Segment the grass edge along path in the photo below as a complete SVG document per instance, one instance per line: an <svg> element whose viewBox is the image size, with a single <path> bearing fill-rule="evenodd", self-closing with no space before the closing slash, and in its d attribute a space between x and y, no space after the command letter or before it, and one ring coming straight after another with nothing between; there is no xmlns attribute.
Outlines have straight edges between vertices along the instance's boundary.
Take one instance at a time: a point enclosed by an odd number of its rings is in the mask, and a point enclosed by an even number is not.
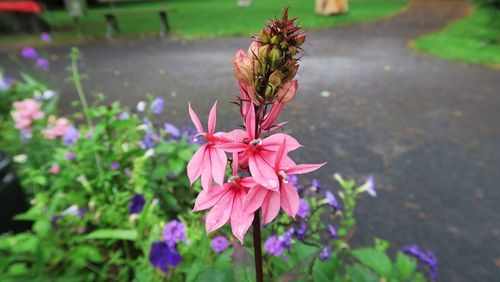
<svg viewBox="0 0 500 282"><path fill-rule="evenodd" d="M449 60L480 64L495 68L500 69L500 24L494 25L488 12L484 9L476 7L472 13L465 18L454 21L441 30L436 32L420 36L412 40L409 45L417 51Z"/></svg>

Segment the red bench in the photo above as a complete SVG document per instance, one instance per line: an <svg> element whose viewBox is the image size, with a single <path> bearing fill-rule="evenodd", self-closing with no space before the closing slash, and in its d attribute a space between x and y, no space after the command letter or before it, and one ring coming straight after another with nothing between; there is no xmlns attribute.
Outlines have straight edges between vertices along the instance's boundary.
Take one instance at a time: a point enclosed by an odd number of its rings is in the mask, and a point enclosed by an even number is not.
<svg viewBox="0 0 500 282"><path fill-rule="evenodd" d="M40 14L43 10L43 6L39 3L35 1L0 1L0 12L12 12L31 13Z"/></svg>

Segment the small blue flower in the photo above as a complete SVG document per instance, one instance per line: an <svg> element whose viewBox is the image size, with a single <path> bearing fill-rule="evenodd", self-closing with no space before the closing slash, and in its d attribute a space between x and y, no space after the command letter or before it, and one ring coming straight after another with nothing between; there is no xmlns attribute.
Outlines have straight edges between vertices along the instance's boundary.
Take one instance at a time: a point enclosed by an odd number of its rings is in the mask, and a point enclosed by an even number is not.
<svg viewBox="0 0 500 282"><path fill-rule="evenodd" d="M154 114L159 114L163 111L164 105L165 104L163 99L159 97L156 97L151 104L150 108Z"/></svg>
<svg viewBox="0 0 500 282"><path fill-rule="evenodd" d="M308 202L303 199L300 199L300 204L298 209L297 214L300 218L305 218L309 215L310 211L310 208Z"/></svg>
<svg viewBox="0 0 500 282"><path fill-rule="evenodd" d="M340 210L340 206L336 198L333 193L329 192L331 191L326 191L325 194L327 200L329 204L333 207L334 211Z"/></svg>
<svg viewBox="0 0 500 282"><path fill-rule="evenodd" d="M68 151L65 155L65 159L68 160L73 160L75 157L76 156L74 152L72 151Z"/></svg>
<svg viewBox="0 0 500 282"><path fill-rule="evenodd" d="M177 220L173 220L168 223L165 226L162 234L163 238L168 245L172 247L176 245L178 241L185 241L186 239L186 229L183 223Z"/></svg>
<svg viewBox="0 0 500 282"><path fill-rule="evenodd" d="M161 241L159 242L154 242L151 246L149 257L150 263L155 267L166 273L169 267L175 267L181 263L182 257L175 248L169 247L166 242Z"/></svg>
<svg viewBox="0 0 500 282"><path fill-rule="evenodd" d="M332 253L332 248L331 246L327 246L327 247L323 249L320 253L320 259L323 261L328 261L330 259L331 251Z"/></svg>
<svg viewBox="0 0 500 282"><path fill-rule="evenodd" d="M180 130L174 125L170 123L165 123L164 126L165 131L170 135L173 139L178 140L182 137L182 134Z"/></svg>
<svg viewBox="0 0 500 282"><path fill-rule="evenodd" d="M427 275L433 280L437 280L438 276L439 266L437 258L431 250L425 250L427 251L422 250L416 245L408 245L401 247L401 251L406 254L414 257L420 262L421 266L424 265L428 267Z"/></svg>
<svg viewBox="0 0 500 282"><path fill-rule="evenodd" d="M377 195L375 188L375 182L373 176L369 176L369 177L366 182L362 185L361 190L364 191L365 191L370 195L374 197L378 196Z"/></svg>
<svg viewBox="0 0 500 282"><path fill-rule="evenodd" d="M80 134L78 130L74 125L70 125L67 129L66 132L63 137L63 142L65 146L69 146L74 145L80 136Z"/></svg>
<svg viewBox="0 0 500 282"><path fill-rule="evenodd" d="M127 112L123 112L119 114L118 119L121 120L125 120L130 119L130 114Z"/></svg>
<svg viewBox="0 0 500 282"><path fill-rule="evenodd" d="M331 237L335 240L338 239L338 234L336 229L333 225L329 224L328 223L327 227Z"/></svg>
<svg viewBox="0 0 500 282"><path fill-rule="evenodd" d="M146 202L145 198L140 194L136 193L131 200L129 207L129 213L132 214L139 214L141 213Z"/></svg>
<svg viewBox="0 0 500 282"><path fill-rule="evenodd" d="M110 169L114 170L118 170L120 168L120 164L117 162L112 162L110 165Z"/></svg>
<svg viewBox="0 0 500 282"><path fill-rule="evenodd" d="M34 48L30 47L26 47L21 50L21 56L26 59L30 59L34 60L35 59L38 57L38 53L37 52Z"/></svg>
<svg viewBox="0 0 500 282"><path fill-rule="evenodd" d="M290 228L290 229L283 233L279 238L281 243L284 248L288 248L291 246L291 242L295 231L294 232L294 228Z"/></svg>
<svg viewBox="0 0 500 282"><path fill-rule="evenodd" d="M284 250L282 243L276 235L272 235L274 236L270 236L265 242L264 245L264 249L270 254L274 256L280 256L281 254Z"/></svg>
<svg viewBox="0 0 500 282"><path fill-rule="evenodd" d="M227 238L225 236L221 235L214 237L211 242L211 248L217 253L221 253L226 250L229 246L229 242Z"/></svg>
<svg viewBox="0 0 500 282"><path fill-rule="evenodd" d="M49 61L47 59L43 58L40 58L36 59L36 66L41 69L43 70L47 70L49 67Z"/></svg>
<svg viewBox="0 0 500 282"><path fill-rule="evenodd" d="M297 238L300 240L304 240L305 239L308 227L306 223L301 223L296 231Z"/></svg>

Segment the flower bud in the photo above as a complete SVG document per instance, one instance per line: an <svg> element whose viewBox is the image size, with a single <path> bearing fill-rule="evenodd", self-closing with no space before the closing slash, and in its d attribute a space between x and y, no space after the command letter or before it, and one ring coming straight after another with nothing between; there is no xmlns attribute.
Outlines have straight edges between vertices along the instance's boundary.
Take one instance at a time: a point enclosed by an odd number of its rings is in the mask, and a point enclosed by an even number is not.
<svg viewBox="0 0 500 282"><path fill-rule="evenodd" d="M291 101L294 97L296 93L298 86L297 80L292 80L285 83L284 83L282 87L277 91L278 100L284 103Z"/></svg>
<svg viewBox="0 0 500 282"><path fill-rule="evenodd" d="M268 81L271 86L275 89L281 84L281 80L283 75L282 74L279 70L275 70L270 76Z"/></svg>
<svg viewBox="0 0 500 282"><path fill-rule="evenodd" d="M258 57L260 61L264 63L267 59L269 55L270 51L270 46L268 45L264 45L260 47L258 51Z"/></svg>
<svg viewBox="0 0 500 282"><path fill-rule="evenodd" d="M306 37L306 34L305 33L301 33L296 36L296 47L298 47L302 45L305 41Z"/></svg>
<svg viewBox="0 0 500 282"><path fill-rule="evenodd" d="M289 46L288 51L288 52L291 57L295 56L298 52L298 48L294 46Z"/></svg>
<svg viewBox="0 0 500 282"><path fill-rule="evenodd" d="M271 69L276 69L278 64L281 57L281 52L278 47L273 47L269 55L271 62Z"/></svg>
<svg viewBox="0 0 500 282"><path fill-rule="evenodd" d="M247 54L248 58L251 60L252 60L258 56L258 52L260 45L260 43L256 41L252 42L248 49Z"/></svg>
<svg viewBox="0 0 500 282"><path fill-rule="evenodd" d="M276 35L272 37L270 41L271 44L276 45L280 42L279 41L278 35L277 37Z"/></svg>
<svg viewBox="0 0 500 282"><path fill-rule="evenodd" d="M235 76L239 81L247 85L253 84L254 79L253 78L253 74L252 61L250 60L242 49L239 49L235 56L234 57L233 63Z"/></svg>
<svg viewBox="0 0 500 282"><path fill-rule="evenodd" d="M263 29L260 34L259 38L261 42L265 44L269 42L270 40L270 33L267 29Z"/></svg>

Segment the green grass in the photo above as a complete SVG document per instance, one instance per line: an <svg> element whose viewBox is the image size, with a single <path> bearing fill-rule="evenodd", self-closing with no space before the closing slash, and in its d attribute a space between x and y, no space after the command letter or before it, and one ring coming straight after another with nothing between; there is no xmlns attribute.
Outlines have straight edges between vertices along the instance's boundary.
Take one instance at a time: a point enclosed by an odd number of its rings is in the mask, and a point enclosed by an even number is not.
<svg viewBox="0 0 500 282"><path fill-rule="evenodd" d="M485 10L477 8L472 15L464 19L451 24L443 30L439 32L417 38L414 42L414 46L417 50L444 58L454 60L459 60L467 62L493 65L500 66L500 25L498 22L500 15L497 19L495 24L490 14Z"/></svg>
<svg viewBox="0 0 500 282"><path fill-rule="evenodd" d="M167 0L171 29L178 35L185 38L243 35L254 33L261 29L266 20L280 14L282 7L287 4L290 8L290 16L299 16L301 25L308 28L332 26L375 19L396 13L406 6L406 0L355 0L349 1L351 11L345 15L326 17L316 15L314 11L315 0L253 0L251 6L247 8L239 8L236 4L237 0ZM103 15L111 10L108 8L98 8L89 10L87 16L81 20L80 25L76 27L65 11L49 11L44 14L44 18L54 27L53 38L58 41L85 39L95 37L104 37L106 24ZM117 4L116 15L123 35L151 34L159 32L160 24L157 12L165 7L165 2L147 2L143 3ZM35 37L31 36L0 37L0 42L32 43Z"/></svg>

